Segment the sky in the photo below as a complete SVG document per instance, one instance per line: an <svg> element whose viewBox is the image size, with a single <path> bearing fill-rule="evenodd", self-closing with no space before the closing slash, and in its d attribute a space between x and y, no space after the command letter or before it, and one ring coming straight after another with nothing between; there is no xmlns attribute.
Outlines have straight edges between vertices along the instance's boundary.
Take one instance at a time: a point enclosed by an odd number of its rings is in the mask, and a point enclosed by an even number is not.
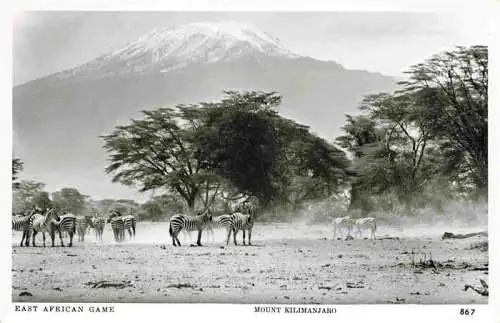
<svg viewBox="0 0 500 323"><path fill-rule="evenodd" d="M437 53L458 45L487 44L490 26L483 14L471 12L453 12L443 13L419 12L199 12L154 12L52 11L38 12L19 12L14 16L12 50L12 82L13 86L83 64L93 59L122 47L154 29L195 22L237 21L247 23L279 39L283 47L297 54L323 60L334 60L347 68L368 70L398 77L411 65L422 61ZM105 191L113 185L113 198L133 198L142 202L149 197L117 184L109 184L109 178L103 178L103 183L86 182L85 178L72 178L67 175L62 183L59 175L41 174L40 180L46 183L49 191L60 189L61 185L82 187L82 192L96 196L99 187ZM32 179L37 179L36 174L29 174Z"/></svg>
<svg viewBox="0 0 500 323"><path fill-rule="evenodd" d="M458 45L484 44L487 40L489 28L483 14L465 13L367 12L174 12L112 12L51 11L45 12L20 12L15 15L13 30L13 86L85 63L101 55L117 49L154 29L194 22L229 21L245 22L278 38L284 47L297 54L324 60L336 61L347 68L368 70L398 77L412 64L422 61L434 54Z"/></svg>

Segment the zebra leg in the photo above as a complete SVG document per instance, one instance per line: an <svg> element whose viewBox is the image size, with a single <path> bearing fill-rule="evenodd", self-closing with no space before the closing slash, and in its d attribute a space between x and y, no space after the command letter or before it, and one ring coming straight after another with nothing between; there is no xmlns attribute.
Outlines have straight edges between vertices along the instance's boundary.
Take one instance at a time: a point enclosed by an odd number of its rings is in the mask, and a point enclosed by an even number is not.
<svg viewBox="0 0 500 323"><path fill-rule="evenodd" d="M251 227L248 231L248 245L252 245L251 243L251 239L252 229Z"/></svg>
<svg viewBox="0 0 500 323"><path fill-rule="evenodd" d="M26 236L26 231L23 231L23 233L22 238L20 243L20 247L23 247L23 244L25 240Z"/></svg>
<svg viewBox="0 0 500 323"><path fill-rule="evenodd" d="M175 240L174 240L177 244L177 246L181 246L180 240L179 240L178 236L180 232L178 232L173 235L173 236Z"/></svg>
<svg viewBox="0 0 500 323"><path fill-rule="evenodd" d="M202 230L198 230L198 234L197 243L198 246L202 246L201 242Z"/></svg>
<svg viewBox="0 0 500 323"><path fill-rule="evenodd" d="M69 235L70 241L68 247L72 247L73 238L74 232L70 232Z"/></svg>
<svg viewBox="0 0 500 323"><path fill-rule="evenodd" d="M25 246L29 246L30 244L30 242L31 230L27 230L27 235L25 243Z"/></svg>
<svg viewBox="0 0 500 323"><path fill-rule="evenodd" d="M37 231L33 230L32 244L34 248L35 247L36 247L35 241L36 237Z"/></svg>
<svg viewBox="0 0 500 323"><path fill-rule="evenodd" d="M246 230L244 229L242 230L243 234L243 245L245 245L246 234L245 233Z"/></svg>
<svg viewBox="0 0 500 323"><path fill-rule="evenodd" d="M227 237L226 246L228 246L230 238L231 232L231 228L228 228L227 231Z"/></svg>
<svg viewBox="0 0 500 323"><path fill-rule="evenodd" d="M43 246L46 247L46 240L45 231L42 231L43 242Z"/></svg>
<svg viewBox="0 0 500 323"><path fill-rule="evenodd" d="M23 247L23 242L25 241L26 237L26 230L23 230L23 233L20 245L20 247Z"/></svg>
<svg viewBox="0 0 500 323"><path fill-rule="evenodd" d="M51 242L51 247L55 247L55 234L54 230L51 230L49 234L50 234Z"/></svg>
<svg viewBox="0 0 500 323"><path fill-rule="evenodd" d="M59 235L61 247L64 247L64 245L62 237L62 233L59 229Z"/></svg>
<svg viewBox="0 0 500 323"><path fill-rule="evenodd" d="M234 244L237 245L237 239L236 241L237 232L239 231L235 230L233 232L233 236Z"/></svg>

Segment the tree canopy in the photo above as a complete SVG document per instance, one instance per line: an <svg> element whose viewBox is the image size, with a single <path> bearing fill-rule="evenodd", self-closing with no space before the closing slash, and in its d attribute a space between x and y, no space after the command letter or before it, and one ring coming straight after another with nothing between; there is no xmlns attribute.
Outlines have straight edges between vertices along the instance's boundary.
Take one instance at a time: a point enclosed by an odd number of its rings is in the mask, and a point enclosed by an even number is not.
<svg viewBox="0 0 500 323"><path fill-rule="evenodd" d="M373 206L373 200L382 195L389 195L408 209L429 204L437 196L431 192L439 188L440 196L450 196L459 191L468 191L469 196L484 195L487 187L487 91L488 83L487 48L482 46L474 46L469 48L461 47L434 56L423 63L412 66L408 71L409 79L401 83L402 87L399 91L365 96L359 107L361 114L355 117L348 116L343 130L345 134L337 138L337 143L352 154L354 178L351 189L351 208L360 208L368 212Z"/></svg>
<svg viewBox="0 0 500 323"><path fill-rule="evenodd" d="M255 197L263 206L289 200L291 184L299 179L303 182L309 181L309 188L299 196L303 199L329 195L344 184L348 177L345 170L349 163L343 152L324 140L309 132L309 128L282 117L276 110L281 105L281 97L275 92L241 92L228 91L220 102L210 103L203 102L196 105L179 105L174 108L160 108L143 111L144 119L133 120L127 125L117 127L111 134L103 136L104 146L110 156L106 172L113 174L113 180L127 185L138 185L141 191L160 189L178 194L193 209L197 200L201 200L205 208L225 192L236 191L242 194ZM304 190L303 186L296 189Z"/></svg>

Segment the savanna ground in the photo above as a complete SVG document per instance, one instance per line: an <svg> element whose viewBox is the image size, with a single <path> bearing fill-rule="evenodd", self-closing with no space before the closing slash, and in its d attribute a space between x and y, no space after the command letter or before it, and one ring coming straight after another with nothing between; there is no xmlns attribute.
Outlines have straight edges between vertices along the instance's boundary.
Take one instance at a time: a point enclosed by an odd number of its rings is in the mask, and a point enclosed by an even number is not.
<svg viewBox="0 0 500 323"><path fill-rule="evenodd" d="M110 228L106 227L103 242L96 242L93 234L87 235L85 243L75 240L72 248L61 248L56 236L56 247L19 247L20 236L17 232L13 235L12 296L14 302L166 302L254 303L335 304L379 304L386 303L431 304L488 303L488 298L470 290L464 291L464 284L479 285L479 277L488 282L488 252L472 246L487 241L486 237L473 237L466 239L440 240L443 231L458 233L481 231L486 228L445 228L428 227L401 229L393 229L378 225L377 239L333 240L331 227L294 223L266 224L256 223L252 240L255 246L225 246L224 231L216 229L214 238L203 236L204 247L190 247L196 238L196 234L180 236L182 247L173 248L168 232L168 223L149 223L139 222L136 239L119 244L113 242ZM101 281L127 282L121 286L91 285ZM41 233L36 238L41 246ZM382 239L396 236L400 239ZM435 263L428 266L430 258ZM241 232L238 237L241 244Z"/></svg>

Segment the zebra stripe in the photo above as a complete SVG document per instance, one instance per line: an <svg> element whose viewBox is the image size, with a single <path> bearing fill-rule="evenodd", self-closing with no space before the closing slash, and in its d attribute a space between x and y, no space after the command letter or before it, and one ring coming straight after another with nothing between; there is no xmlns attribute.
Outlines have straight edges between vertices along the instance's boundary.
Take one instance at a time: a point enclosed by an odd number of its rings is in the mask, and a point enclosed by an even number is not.
<svg viewBox="0 0 500 323"><path fill-rule="evenodd" d="M89 218L85 216L76 216L76 228L78 235L78 241L84 241L87 230L92 224Z"/></svg>
<svg viewBox="0 0 500 323"><path fill-rule="evenodd" d="M208 222L206 225L207 237L207 241L209 241L211 236L211 238L213 242L215 236L214 233L214 229L221 228L226 228L226 230L230 230L231 224L231 219L230 221L231 214L223 214L218 216L212 217L212 221Z"/></svg>
<svg viewBox="0 0 500 323"><path fill-rule="evenodd" d="M226 247L229 243L230 235L231 231L233 231L233 236L234 244L237 245L236 237L239 230L243 230L243 245L245 245L245 231L248 231L248 245L251 245L251 236L254 223L254 214L245 214L238 212L236 212L231 215L230 220L230 229L227 236Z"/></svg>
<svg viewBox="0 0 500 323"><path fill-rule="evenodd" d="M211 221L212 223L212 217L209 211L207 211L202 214L195 216L191 216L183 214L176 214L171 217L170 222L169 229L169 233L172 238L173 244L175 246L181 246L180 242L178 238L178 234L183 230L188 231L198 231L197 244L199 246L201 246L201 237L203 229L208 226Z"/></svg>
<svg viewBox="0 0 500 323"><path fill-rule="evenodd" d="M125 233L124 232L124 223L122 217L114 217L109 219L108 218L108 223L110 223L114 236L114 238L116 242L120 242L124 240Z"/></svg>
<svg viewBox="0 0 500 323"><path fill-rule="evenodd" d="M124 230L126 230L129 234L129 238L135 237L136 231L136 218L132 215L127 215L125 216L121 216L124 226Z"/></svg>
<svg viewBox="0 0 500 323"><path fill-rule="evenodd" d="M45 240L46 242L45 232L50 234L51 228L54 222L55 213L53 209L50 209L45 212L45 215L43 215L38 213L34 215L32 227L33 233L32 239L32 243L33 247L37 247L35 243L37 233L41 231L43 238L43 246L46 246Z"/></svg>
<svg viewBox="0 0 500 323"><path fill-rule="evenodd" d="M91 220L92 221L92 225L94 229L96 235L96 239L102 241L102 237L105 225L105 219L101 217L97 216L93 216Z"/></svg>
<svg viewBox="0 0 500 323"><path fill-rule="evenodd" d="M29 246L30 232L32 230L32 226L34 217L34 213L29 215L17 215L12 217L12 229L16 231L22 231L23 233L21 241L20 246L23 247L23 241L25 245L25 246Z"/></svg>
<svg viewBox="0 0 500 323"><path fill-rule="evenodd" d="M50 232L52 241L52 247L54 247L55 237L56 230L59 234L61 246L64 247L62 236L63 232L69 234L69 242L68 246L72 248L73 237L76 231L77 227L77 217L71 214L66 214L59 217L58 219L53 221Z"/></svg>

